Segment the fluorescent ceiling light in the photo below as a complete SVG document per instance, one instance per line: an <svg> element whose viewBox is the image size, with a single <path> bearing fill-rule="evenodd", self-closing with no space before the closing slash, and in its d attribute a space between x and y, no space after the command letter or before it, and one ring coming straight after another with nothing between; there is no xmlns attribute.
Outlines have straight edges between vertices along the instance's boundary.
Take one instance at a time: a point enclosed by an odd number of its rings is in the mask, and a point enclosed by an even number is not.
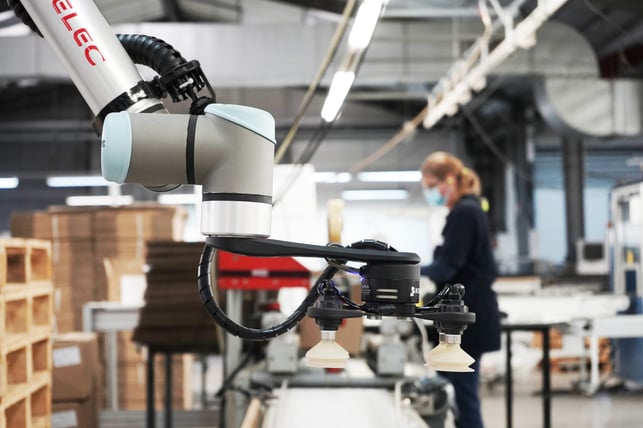
<svg viewBox="0 0 643 428"><path fill-rule="evenodd" d="M316 182L321 183L347 183L351 181L352 177L351 173L345 172L315 172L314 176Z"/></svg>
<svg viewBox="0 0 643 428"><path fill-rule="evenodd" d="M369 182L419 182L421 178L421 171L407 170L409 171L375 171L361 172L357 174L358 181Z"/></svg>
<svg viewBox="0 0 643 428"><path fill-rule="evenodd" d="M113 184L101 176L97 175L93 176L52 176L47 178L46 182L48 187L105 187Z"/></svg>
<svg viewBox="0 0 643 428"><path fill-rule="evenodd" d="M190 204L193 205L201 202L202 198L201 194L189 193L179 193L175 194L163 194L158 196L158 203L165 205L186 205Z"/></svg>
<svg viewBox="0 0 643 428"><path fill-rule="evenodd" d="M397 189L392 189L390 190L347 190L341 193L344 200L392 200L403 200L408 198L409 193L407 190Z"/></svg>
<svg viewBox="0 0 643 428"><path fill-rule="evenodd" d="M322 108L321 115L322 119L328 122L334 121L351 87L355 77L354 72L346 71L337 71L332 80L329 91Z"/></svg>
<svg viewBox="0 0 643 428"><path fill-rule="evenodd" d="M358 10L350 33L348 39L348 44L349 50L356 51L362 50L366 48L370 42L376 25L382 11L383 0L363 0Z"/></svg>
<svg viewBox="0 0 643 428"><path fill-rule="evenodd" d="M19 181L18 177L0 177L0 189L13 189L17 188L19 184Z"/></svg>
<svg viewBox="0 0 643 428"><path fill-rule="evenodd" d="M134 202L134 198L130 195L120 195L110 196L107 195L103 196L71 196L66 198L66 204L70 206L112 206L129 205Z"/></svg>

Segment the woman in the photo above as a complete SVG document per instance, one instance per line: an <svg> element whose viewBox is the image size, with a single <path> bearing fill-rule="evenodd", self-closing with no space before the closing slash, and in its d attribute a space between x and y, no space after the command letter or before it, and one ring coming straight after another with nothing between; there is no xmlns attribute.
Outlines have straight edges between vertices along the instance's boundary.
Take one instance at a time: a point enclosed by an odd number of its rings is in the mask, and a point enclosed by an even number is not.
<svg viewBox="0 0 643 428"><path fill-rule="evenodd" d="M440 288L447 283L459 283L465 286L464 302L476 316L476 322L468 326L462 337L461 347L477 361L472 366L473 372L463 373L441 372L453 384L458 411L456 422L458 428L483 428L479 397L480 369L479 362L483 353L500 349L500 317L496 296L492 286L497 274L487 219L479 201L480 183L476 174L464 166L459 159L445 152L435 152L427 157L422 166L422 183L428 203L435 205L445 205L449 211L443 231L443 244L435 248L433 262L421 269L422 275L427 276Z"/></svg>

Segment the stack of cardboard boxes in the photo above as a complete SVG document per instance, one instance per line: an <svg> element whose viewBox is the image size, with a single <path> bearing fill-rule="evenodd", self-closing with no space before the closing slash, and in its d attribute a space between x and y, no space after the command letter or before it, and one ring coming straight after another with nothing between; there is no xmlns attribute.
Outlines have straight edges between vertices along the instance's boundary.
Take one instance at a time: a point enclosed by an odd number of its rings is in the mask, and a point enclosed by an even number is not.
<svg viewBox="0 0 643 428"><path fill-rule="evenodd" d="M147 262L145 304L140 313L139 323L134 332L134 339L138 342L150 345L171 347L176 346L187 347L193 345L203 349L209 348L213 351L218 349L216 325L204 309L196 286L196 268L204 244L199 242L182 242L159 241L147 243Z"/></svg>
<svg viewBox="0 0 643 428"><path fill-rule="evenodd" d="M146 408L146 362L148 357L146 348L135 350L125 346L130 354L126 356L122 354L119 356L118 367L118 385L119 409L141 410ZM172 355L172 384L173 388L172 401L174 409L186 410L193 408L192 391L193 386L192 381L193 358L190 354L181 355ZM165 355L156 354L155 363L155 378L154 393L156 409L162 409L164 405L165 387ZM131 333L127 333L127 336L123 336L120 341L124 345L128 339L131 343Z"/></svg>
<svg viewBox="0 0 643 428"><path fill-rule="evenodd" d="M71 211L63 213L47 212L17 213L12 216L11 232L12 236L50 240L52 244L53 277L55 290L56 329L61 332L82 330L82 303L94 300L95 274L93 265L94 259L91 223L91 217L88 211Z"/></svg>
<svg viewBox="0 0 643 428"><path fill-rule="evenodd" d="M117 264L121 261L127 261L130 272L118 272L119 276L126 273L141 274L145 260L145 242L149 240L181 240L186 212L181 208L154 205L143 205L124 208L84 208L52 207L48 211L15 213L11 217L11 236L52 240L53 276L55 287L55 304L57 330L61 332L82 331L82 306L89 301L117 300L120 295L119 285L109 281L105 268L106 263Z"/></svg>
<svg viewBox="0 0 643 428"><path fill-rule="evenodd" d="M98 402L101 398L103 381L98 352L98 342L96 334L77 332L54 336L53 357L53 384L52 393L53 403L51 428L97 428L97 420Z"/></svg>
<svg viewBox="0 0 643 428"><path fill-rule="evenodd" d="M84 304L91 301L119 301L134 288L138 289L142 280L144 286L145 249L147 241L174 241L182 239L186 213L185 209L154 204L143 204L128 207L108 208L84 208L52 207L46 211L14 213L11 220L11 232L13 236L34 237L50 240L52 245L53 277L55 289L54 309L57 332L62 333L82 331L82 309ZM131 332L122 332L119 337L118 359L119 409L144 409L145 399L145 353L131 341ZM189 360L179 359L174 369L175 374L190 369ZM101 359L104 354L102 339L98 336L98 355ZM129 279L137 277L141 279L134 287ZM176 395L183 397L180 390Z"/></svg>

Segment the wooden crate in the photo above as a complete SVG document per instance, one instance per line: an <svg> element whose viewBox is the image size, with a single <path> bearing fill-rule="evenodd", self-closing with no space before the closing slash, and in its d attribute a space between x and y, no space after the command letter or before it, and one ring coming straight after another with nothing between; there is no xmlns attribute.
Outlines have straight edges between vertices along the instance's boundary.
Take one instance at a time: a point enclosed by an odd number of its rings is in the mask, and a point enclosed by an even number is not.
<svg viewBox="0 0 643 428"><path fill-rule="evenodd" d="M32 371L35 376L41 373L51 375L52 369L52 340L50 336L48 336L35 339L31 344Z"/></svg>
<svg viewBox="0 0 643 428"><path fill-rule="evenodd" d="M2 422L0 426L11 428L28 428L28 424L29 418L28 419L29 409L29 400L25 397L24 397L9 405L2 405Z"/></svg>
<svg viewBox="0 0 643 428"><path fill-rule="evenodd" d="M31 424L31 428L45 428L51 427L51 414L52 408L51 387L51 383L44 383L40 386L37 385L30 393L30 402Z"/></svg>
<svg viewBox="0 0 643 428"><path fill-rule="evenodd" d="M3 259L0 262L0 286L4 286L7 284L20 284L24 285L32 283L46 281L51 283L52 277L51 252L51 243L48 241L32 239L11 238L7 239L0 239L0 257Z"/></svg>
<svg viewBox="0 0 643 428"><path fill-rule="evenodd" d="M7 257L6 250L3 245L0 244L0 290L6 284L7 278Z"/></svg>
<svg viewBox="0 0 643 428"><path fill-rule="evenodd" d="M53 300L53 287L41 287L37 289L34 289L31 298L31 322L30 329L35 332L40 332L44 331L48 332L52 332L53 316L53 309L54 305Z"/></svg>
<svg viewBox="0 0 643 428"><path fill-rule="evenodd" d="M27 383L31 377L32 372L31 359L31 344L24 340L13 340L9 345L3 344L0 348L0 355L2 371L0 374L0 402L4 402L6 396L16 389Z"/></svg>
<svg viewBox="0 0 643 428"><path fill-rule="evenodd" d="M53 321L53 289L49 283L40 283L26 288L7 284L0 295L0 343L9 342L18 336L43 333L44 332L51 333Z"/></svg>
<svg viewBox="0 0 643 428"><path fill-rule="evenodd" d="M3 343L5 336L5 318L6 314L5 307L5 300L4 295L3 296L0 292L0 344Z"/></svg>
<svg viewBox="0 0 643 428"><path fill-rule="evenodd" d="M52 252L51 243L47 241L31 239L28 242L28 272L27 279L29 283L50 282L52 281L52 260L51 256Z"/></svg>
<svg viewBox="0 0 643 428"><path fill-rule="evenodd" d="M40 332L27 335L12 337L10 341L6 341L0 345L0 403L4 403L7 396L10 396L41 376L51 379L52 349L50 333L46 332Z"/></svg>
<svg viewBox="0 0 643 428"><path fill-rule="evenodd" d="M13 337L21 335L28 334L31 326L30 319L31 319L30 302L28 293L24 292L17 292L15 293L6 293L4 296L4 302L3 325L4 337L3 342L9 340Z"/></svg>
<svg viewBox="0 0 643 428"><path fill-rule="evenodd" d="M3 397L3 401L0 404L0 428L47 428L51 427L51 379L49 375L42 373L34 377L30 382L22 384Z"/></svg>

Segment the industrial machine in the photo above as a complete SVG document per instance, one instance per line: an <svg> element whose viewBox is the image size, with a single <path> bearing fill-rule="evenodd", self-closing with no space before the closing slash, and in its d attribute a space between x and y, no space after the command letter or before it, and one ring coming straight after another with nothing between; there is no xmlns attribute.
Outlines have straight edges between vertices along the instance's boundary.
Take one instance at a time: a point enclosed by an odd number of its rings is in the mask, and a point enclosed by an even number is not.
<svg viewBox="0 0 643 428"><path fill-rule="evenodd" d="M615 350L614 357L616 374L622 378L643 385L643 368L640 363L643 350L643 339L640 328L643 323L643 287L641 279L643 272L643 261L641 254L643 247L643 181L639 181L624 183L613 188L610 197L610 214L612 226L612 235L610 252L611 258L611 283L612 291L618 295L626 295L629 299L629 307L620 314L630 319L632 328L638 331L637 333L615 335L613 341Z"/></svg>
<svg viewBox="0 0 643 428"><path fill-rule="evenodd" d="M346 247L336 244L322 246L269 239L271 223L273 158L276 141L274 119L269 113L252 107L217 103L213 91L197 61L188 61L164 41L144 35L115 35L93 2L69 0L38 1L32 0L7 0L16 15L45 39L66 69L95 116L94 127L101 136L101 165L104 178L119 183L138 183L153 191L169 191L183 184L200 184L203 190L201 231L207 237L198 267L198 290L207 313L229 334L247 340L268 340L289 332L306 315L315 319L321 330L322 341L306 354L308 365L320 367L344 367L349 355L333 340L342 319L360 316L432 319L440 334L440 344L428 355L428 364L437 370L468 371L473 360L459 348L461 334L476 318L463 303L464 288L461 284L447 285L426 305L418 307L420 270L418 254L400 252L380 241L360 241ZM222 311L215 298L212 285L215 255L219 250L256 257L312 257L325 259L328 264L297 309L281 323L265 328L249 328L234 321ZM337 289L332 278L339 271L360 276L362 304L355 303ZM168 97L173 101L191 100L190 114L169 114L161 100ZM145 82L134 64L146 65L158 73L158 77Z"/></svg>

